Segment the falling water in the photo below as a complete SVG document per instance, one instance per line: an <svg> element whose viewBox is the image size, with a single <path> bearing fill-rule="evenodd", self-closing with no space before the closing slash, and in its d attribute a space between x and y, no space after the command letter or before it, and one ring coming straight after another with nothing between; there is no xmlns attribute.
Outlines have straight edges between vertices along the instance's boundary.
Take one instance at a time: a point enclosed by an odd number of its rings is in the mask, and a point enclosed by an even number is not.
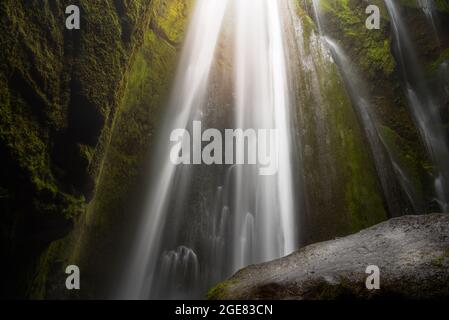
<svg viewBox="0 0 449 320"><path fill-rule="evenodd" d="M438 31L436 19L435 14L435 5L433 0L417 0L417 2L418 6L422 9L427 19L432 27L435 34L438 39Z"/></svg>
<svg viewBox="0 0 449 320"><path fill-rule="evenodd" d="M173 193L180 190L174 190L181 184L179 178L175 180L177 169L171 162L169 157L170 149L168 138L173 129L186 128L193 115L197 113L200 104L206 94L207 84L222 23L227 6L227 1L198 0L190 24L171 100L169 117L161 130L160 137L152 170L153 174L147 205L140 230L138 231L136 247L130 256L131 262L118 294L119 298L132 299L142 299L151 296L155 274L159 258L162 239L162 231L166 222L166 212ZM183 198L181 194L177 194L179 199Z"/></svg>
<svg viewBox="0 0 449 320"><path fill-rule="evenodd" d="M435 167L434 174L436 200L443 211L448 213L449 209L449 150L448 143L440 113L441 109L438 99L425 81L424 73L418 62L415 49L409 36L409 33L393 0L385 0L392 22L396 40L397 52L399 63L402 70L405 84L405 91L416 123Z"/></svg>
<svg viewBox="0 0 449 320"><path fill-rule="evenodd" d="M398 199L401 198L400 193L404 192L416 213L420 211L421 205L417 200L416 192L413 185L401 168L394 159L394 156L383 141L378 126L379 122L373 110L368 92L364 81L359 75L358 71L340 46L328 37L326 36L322 26L320 5L319 0L312 0L313 10L318 28L321 42L325 43L329 49L333 59L338 66L347 88L356 112L362 125L366 137L369 143L377 173L380 181L388 209L391 215L397 215L402 211Z"/></svg>
<svg viewBox="0 0 449 320"><path fill-rule="evenodd" d="M384 193L390 214L396 215L401 212L398 200L400 196L396 187L396 179L398 180L415 212L421 212L422 207L418 200L419 198L413 184L394 159L394 155L383 142L378 126L379 121L377 120L372 108L369 95L363 81L345 53L341 47L329 38L324 37L329 46L336 62L340 67L341 72L344 78L354 105L356 109L363 127L372 152L376 168Z"/></svg>
<svg viewBox="0 0 449 320"><path fill-rule="evenodd" d="M286 67L279 8L279 1L246 0L234 2L237 20L236 35L236 63L237 113L236 122L240 128L277 128L279 132L279 174L275 177L260 177L243 167L237 168L237 182L235 189L237 200L236 215L235 225L241 230L236 230L237 237L246 235L245 226L252 217L257 217L254 226L257 230L255 245L250 249L248 241L238 244L234 251L237 257L234 261L235 270L246 264L237 258L243 256L243 251L252 251L257 261L269 260L292 252L296 246L292 182L290 126L288 124L289 104ZM278 217L273 212L280 212Z"/></svg>
<svg viewBox="0 0 449 320"><path fill-rule="evenodd" d="M320 7L319 0L312 0L312 2L313 10L317 25L319 34L321 35L323 34L322 27L320 12Z"/></svg>
<svg viewBox="0 0 449 320"><path fill-rule="evenodd" d="M191 20L164 126L159 134L159 142L154 158L148 200L134 249L131 253L130 262L117 297L128 299L165 298L200 298L210 286L249 264L270 260L286 255L297 248L298 242L295 200L300 194L294 195L294 174L292 166L292 136L290 122L290 104L281 17L282 1L262 0L198 0ZM192 120L201 120L205 125L218 124L220 130L229 124L238 129L277 129L279 136L277 149L279 171L274 176L260 176L257 165L199 166L173 166L170 161L169 135L172 130L178 128L190 129ZM234 52L234 58L225 58L232 67L219 70L220 74L232 73L232 88L226 92L224 79L216 79L214 70L220 67L216 50L219 45L221 52ZM229 111L235 114L229 122L218 118L216 112ZM225 91L228 99L221 99L218 91ZM230 99L232 106L223 102Z"/></svg>

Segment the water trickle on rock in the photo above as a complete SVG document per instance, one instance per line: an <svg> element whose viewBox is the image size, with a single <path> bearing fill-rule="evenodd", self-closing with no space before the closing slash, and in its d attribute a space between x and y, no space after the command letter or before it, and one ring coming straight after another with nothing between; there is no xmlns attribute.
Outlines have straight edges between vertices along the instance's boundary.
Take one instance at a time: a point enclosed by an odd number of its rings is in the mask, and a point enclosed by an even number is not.
<svg viewBox="0 0 449 320"><path fill-rule="evenodd" d="M435 199L443 212L449 212L449 149L448 138L444 129L444 122L441 116L442 106L439 97L430 87L426 80L422 67L416 54L416 50L410 38L410 34L396 5L393 0L385 0L386 5L391 19L395 36L396 46L396 54L403 75L404 89L416 124L435 168L433 173L434 177Z"/></svg>

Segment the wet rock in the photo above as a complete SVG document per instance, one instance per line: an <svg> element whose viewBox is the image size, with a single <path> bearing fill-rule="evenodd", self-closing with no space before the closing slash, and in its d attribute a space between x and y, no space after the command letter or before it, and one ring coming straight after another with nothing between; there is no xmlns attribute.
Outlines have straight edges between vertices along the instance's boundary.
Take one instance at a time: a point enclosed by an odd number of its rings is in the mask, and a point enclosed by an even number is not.
<svg viewBox="0 0 449 320"><path fill-rule="evenodd" d="M406 216L390 220L350 236L308 246L286 257L275 261L249 267L238 272L229 280L218 285L209 292L208 299L384 299L388 298L405 299L449 299L449 214L433 214L420 216ZM366 289L366 279L370 275L364 272L369 265L379 266L380 272L380 290L370 290Z"/></svg>

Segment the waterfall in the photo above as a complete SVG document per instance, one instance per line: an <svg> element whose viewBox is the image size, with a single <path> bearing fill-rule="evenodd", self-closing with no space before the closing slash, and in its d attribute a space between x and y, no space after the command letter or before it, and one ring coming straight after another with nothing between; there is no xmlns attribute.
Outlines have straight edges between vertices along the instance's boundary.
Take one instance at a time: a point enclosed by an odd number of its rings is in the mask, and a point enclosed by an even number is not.
<svg viewBox="0 0 449 320"><path fill-rule="evenodd" d="M198 0L189 27L164 123L158 134L158 141L152 161L151 182L146 205L139 228L134 248L130 252L129 263L117 293L118 298L133 299L146 299L201 298L210 286L249 264L271 260L289 254L298 247L298 229L296 199L301 196L294 190L295 176L292 163L295 143L290 122L290 99L282 25L283 1L261 0ZM184 128L189 129L193 120L201 121L208 127L218 126L219 131L230 125L237 129L276 129L278 133L275 146L279 168L277 174L270 176L259 175L258 165L217 165L175 166L170 161L169 136L173 129ZM231 55L224 57L219 55L216 47ZM226 115L219 117L223 113L232 113L231 119Z"/></svg>
<svg viewBox="0 0 449 320"><path fill-rule="evenodd" d="M313 0L313 13L315 17L321 42L327 46L334 61L339 66L339 71L344 81L352 102L353 106L361 124L370 148L385 200L390 214L394 216L402 212L400 203L401 193L405 194L409 203L411 204L415 212L420 212L422 208L421 202L417 201L416 190L407 175L399 165L395 159L394 155L384 142L379 127L379 122L371 104L371 98L368 92L365 82L342 48L334 41L327 36L322 26L320 5L319 0Z"/></svg>
<svg viewBox="0 0 449 320"><path fill-rule="evenodd" d="M439 38L438 31L437 23L435 15L435 5L433 0L417 0L417 4L423 11L429 23L432 27L436 37Z"/></svg>
<svg viewBox="0 0 449 320"><path fill-rule="evenodd" d="M411 40L406 26L394 1L390 0L385 0L386 5L391 19L396 42L398 62L402 71L405 90L414 119L429 153L431 159L435 167L434 174L435 199L443 212L449 212L449 148L446 134L444 130L444 123L441 117L441 107L437 97L429 86L425 80L424 73L416 55L416 51Z"/></svg>
<svg viewBox="0 0 449 320"><path fill-rule="evenodd" d="M396 179L398 180L415 212L421 212L422 206L418 201L419 198L413 185L399 165L394 159L394 155L384 142L378 128L379 121L377 120L371 104L369 95L363 80L341 47L331 39L324 37L325 40L329 46L335 61L339 66L357 113L362 124L371 149L377 173L383 189L389 211L391 214L396 215L401 212L398 200L400 197L396 188Z"/></svg>
<svg viewBox="0 0 449 320"><path fill-rule="evenodd" d="M319 1L321 0L312 0L313 11L318 29L319 34L321 35L323 34L322 27L321 19L320 14L320 6Z"/></svg>
<svg viewBox="0 0 449 320"><path fill-rule="evenodd" d="M202 298L208 288L247 265L272 260L289 254L299 247L304 209L318 215L320 209L326 212L340 208L349 209L347 202L360 200L356 194L350 200L339 201L362 182L347 180L342 192L334 188L338 181L354 175L362 179L368 194L376 194L370 202L359 205L379 208L374 217L362 215L354 219L373 221L383 215L385 202L392 214L401 212L402 196L407 196L415 211L422 211L414 186L383 139L379 122L373 110L366 85L342 48L324 34L318 0L312 2L319 32L305 32L302 18L297 12L296 2L287 0L197 0L183 48L166 115L157 135L157 144L152 150L150 185L134 246L129 254L129 262L116 296L127 299L147 299ZM440 113L438 100L425 81L405 26L393 2L386 0L396 38L396 55L403 74L405 92L412 112L435 167L434 174L435 199L444 211L449 210L449 151ZM257 132L276 129L277 137L268 144L276 153L278 171L272 176L259 175L261 163L212 165L174 165L170 160L170 133L175 129L195 130L195 123L201 123L205 129L213 129L220 134L229 129L239 129L247 138L246 145L252 145L251 135L246 133L253 129ZM447 64L440 66L441 91L447 91ZM193 160L203 144L194 142L192 154ZM362 157L354 157L353 146L363 149ZM353 163L353 167L340 164L341 159ZM326 227L331 228L339 221L333 220ZM358 171L363 166L370 174Z"/></svg>
<svg viewBox="0 0 449 320"><path fill-rule="evenodd" d="M166 212L173 193L177 191L184 192L178 188L180 184L179 178L175 179L177 167L169 161L170 148L167 140L172 130L178 128L186 128L192 116L196 114L205 95L216 46L227 5L227 1L198 0L192 17L183 52L169 107L170 111L165 122L162 127L152 170L152 183L144 216L137 236L136 245L130 257L130 263L123 284L119 289L118 297L128 299L143 299L149 296L154 285L153 281L159 258L163 236L162 231L166 222ZM182 200L182 195L178 193L177 196Z"/></svg>
<svg viewBox="0 0 449 320"><path fill-rule="evenodd" d="M296 246L293 199L293 186L290 153L291 140L290 135L291 129L288 122L289 103L285 56L279 8L279 1L259 0L236 1L234 9L236 17L236 82L237 109L236 122L239 128L277 128L279 132L279 172L277 177L268 178L255 176L254 172L242 167L236 169L237 181L235 188L237 206L236 211L241 213L250 212L257 218L255 226L258 230L256 237L256 245L253 249L258 261L266 261L292 252ZM237 238L244 232L244 215L238 214L235 221ZM234 252L238 257L242 255L243 248L237 244ZM241 268L244 264L236 258L235 263L235 269ZM279 212L280 216L273 215L273 212ZM253 195L257 198L252 199Z"/></svg>

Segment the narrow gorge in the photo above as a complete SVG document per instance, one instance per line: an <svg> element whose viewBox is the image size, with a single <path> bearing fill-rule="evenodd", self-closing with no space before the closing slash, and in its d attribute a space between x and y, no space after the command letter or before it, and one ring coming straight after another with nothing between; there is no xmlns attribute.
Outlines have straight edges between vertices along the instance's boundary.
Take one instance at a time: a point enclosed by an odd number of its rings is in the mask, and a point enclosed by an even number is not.
<svg viewBox="0 0 449 320"><path fill-rule="evenodd" d="M432 282L435 277L448 281L449 179L449 3L444 0L179 0L18 1L5 0L0 3L0 160L0 218L2 298L53 299L296 299L373 298L358 287L359 275L351 268L384 253L378 264L397 268L388 272L388 297L421 297L412 278L392 294L403 272L418 272L430 297L448 297L443 282ZM72 3L80 7L82 25L78 31L65 29L65 8ZM82 290L67 290L65 284L68 265L80 267ZM380 29L369 29L366 25L368 5L380 9ZM411 266L391 257L412 257L425 246L430 251ZM333 279L343 277L341 288L327 282L329 273ZM393 238L405 245L401 250Z"/></svg>

